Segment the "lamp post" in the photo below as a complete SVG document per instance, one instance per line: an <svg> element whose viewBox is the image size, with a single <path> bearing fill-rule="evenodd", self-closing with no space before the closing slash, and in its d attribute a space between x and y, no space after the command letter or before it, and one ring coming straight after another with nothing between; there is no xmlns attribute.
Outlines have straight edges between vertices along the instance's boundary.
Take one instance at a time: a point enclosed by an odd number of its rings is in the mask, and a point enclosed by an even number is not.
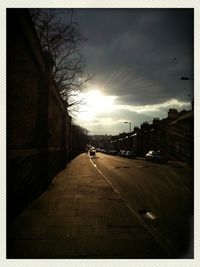
<svg viewBox="0 0 200 267"><path fill-rule="evenodd" d="M123 122L127 124L128 122L129 126L129 130L131 133L131 122L124 121L126 122Z"/></svg>

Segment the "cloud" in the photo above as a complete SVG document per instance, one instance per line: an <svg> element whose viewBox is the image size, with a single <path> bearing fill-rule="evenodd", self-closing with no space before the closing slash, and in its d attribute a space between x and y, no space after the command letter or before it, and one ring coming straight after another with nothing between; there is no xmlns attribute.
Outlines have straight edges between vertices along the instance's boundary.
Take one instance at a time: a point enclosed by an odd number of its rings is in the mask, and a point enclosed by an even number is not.
<svg viewBox="0 0 200 267"><path fill-rule="evenodd" d="M176 100L176 99L172 99L170 100L160 104L149 105L139 106L121 105L117 105L113 108L118 109L122 109L132 111L139 113L156 112L162 111L166 111L170 108L172 107L177 109L178 110L189 109L191 105L189 102L182 102Z"/></svg>
<svg viewBox="0 0 200 267"><path fill-rule="evenodd" d="M120 105L113 105L112 110L108 111L103 110L97 114L91 120L87 120L87 122L84 122L84 127L88 129L94 133L98 133L103 132L103 128L107 134L118 134L119 132L123 132L127 130L127 126L123 123L128 120L132 125L132 130L136 126L140 126L142 122L147 121L151 123L153 119L157 117L161 119L167 117L167 113L170 108L175 108L179 111L186 109L186 110L190 109L190 102L181 102L175 99L170 100L165 102L161 104L149 105L140 106Z"/></svg>
<svg viewBox="0 0 200 267"><path fill-rule="evenodd" d="M161 9L142 9L79 9L75 10L76 17L80 25L80 31L89 39L82 48L83 53L87 59L87 70L95 75L92 83L104 88L106 95L118 96L115 102L120 108L120 112L116 111L109 116L118 124L118 120L132 116L135 121L140 122L148 118L148 114L164 116L166 109L174 106L178 108L183 108L188 107L193 95L193 82L180 80L180 76L186 76L193 77L193 9L169 9L165 8ZM133 110L128 110L124 107L132 107ZM173 103L172 99L176 99L177 103ZM153 108L147 112L147 107Z"/></svg>

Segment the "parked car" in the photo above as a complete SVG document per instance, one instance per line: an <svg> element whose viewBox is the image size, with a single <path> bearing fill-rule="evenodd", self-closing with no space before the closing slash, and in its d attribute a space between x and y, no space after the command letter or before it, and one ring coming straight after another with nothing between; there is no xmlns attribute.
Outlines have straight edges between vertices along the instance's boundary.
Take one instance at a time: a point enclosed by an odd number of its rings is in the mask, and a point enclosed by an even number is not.
<svg viewBox="0 0 200 267"><path fill-rule="evenodd" d="M124 150L120 150L118 155L122 157L122 155L124 152Z"/></svg>
<svg viewBox="0 0 200 267"><path fill-rule="evenodd" d="M123 151L122 152L121 156L123 157L127 157L126 156L127 151L125 150Z"/></svg>
<svg viewBox="0 0 200 267"><path fill-rule="evenodd" d="M117 155L117 151L115 150L109 150L109 154L112 155Z"/></svg>
<svg viewBox="0 0 200 267"><path fill-rule="evenodd" d="M145 156L146 160L149 161L161 163L167 163L167 161L168 161L166 157L162 154L161 153L158 149L158 151L152 150L153 151L149 151Z"/></svg>
<svg viewBox="0 0 200 267"><path fill-rule="evenodd" d="M136 153L133 151L126 151L125 157L132 159L136 159Z"/></svg>

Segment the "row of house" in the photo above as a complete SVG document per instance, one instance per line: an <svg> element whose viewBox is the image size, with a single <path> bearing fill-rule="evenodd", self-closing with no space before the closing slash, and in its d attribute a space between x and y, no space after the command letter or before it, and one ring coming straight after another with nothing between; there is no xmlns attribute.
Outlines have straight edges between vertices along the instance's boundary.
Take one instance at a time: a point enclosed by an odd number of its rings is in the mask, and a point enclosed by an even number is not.
<svg viewBox="0 0 200 267"><path fill-rule="evenodd" d="M175 109L169 109L167 118L161 120L158 118L153 119L152 125L145 121L140 127L135 127L133 132L129 133L123 133L116 136L112 136L110 141L107 144L107 148L119 151L120 150L134 150L138 156L143 156L150 150L159 150L171 159L183 160L192 163L193 161L194 147L194 116L193 109L189 111L182 110L184 111L179 112Z"/></svg>

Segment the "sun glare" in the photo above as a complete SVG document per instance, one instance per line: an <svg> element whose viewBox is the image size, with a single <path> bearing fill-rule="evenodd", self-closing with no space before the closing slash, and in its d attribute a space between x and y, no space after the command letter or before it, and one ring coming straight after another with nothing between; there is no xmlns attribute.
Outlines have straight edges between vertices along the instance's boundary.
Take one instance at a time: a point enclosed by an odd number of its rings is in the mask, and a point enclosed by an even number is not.
<svg viewBox="0 0 200 267"><path fill-rule="evenodd" d="M90 120L94 118L96 114L101 113L107 112L112 110L114 101L116 98L116 96L107 96L103 94L100 90L95 90L90 90L87 92L83 94L84 102L85 102L84 109L85 111L82 113L81 118L85 120Z"/></svg>

